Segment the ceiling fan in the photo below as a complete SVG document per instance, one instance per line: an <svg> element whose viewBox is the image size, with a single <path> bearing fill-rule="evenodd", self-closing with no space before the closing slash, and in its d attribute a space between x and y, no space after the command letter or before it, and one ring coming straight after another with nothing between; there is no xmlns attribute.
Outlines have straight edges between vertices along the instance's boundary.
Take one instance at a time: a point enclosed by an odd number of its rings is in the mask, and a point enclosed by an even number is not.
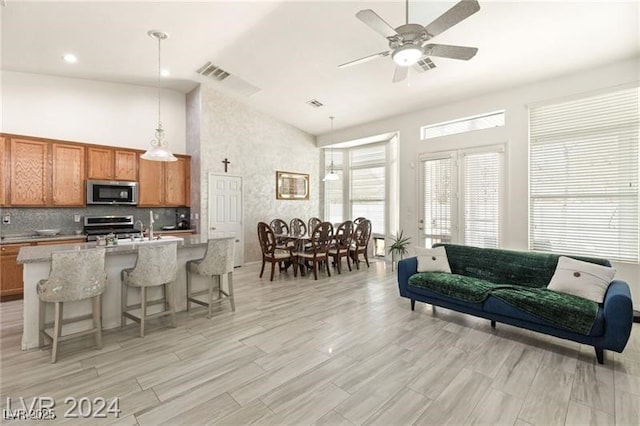
<svg viewBox="0 0 640 426"><path fill-rule="evenodd" d="M406 23L394 29L371 9L362 10L357 13L356 17L388 40L390 49L339 65L338 69L366 62L379 57L391 56L396 64L392 82L398 82L404 80L408 74L409 67L417 64L420 60L422 66L416 68L419 72L436 67L427 57L432 56L463 60L468 60L474 57L478 50L478 48L428 43L429 40L457 24L478 11L481 5L475 0L463 0L456 4L439 17L426 26L409 23L409 6L407 0L405 13Z"/></svg>

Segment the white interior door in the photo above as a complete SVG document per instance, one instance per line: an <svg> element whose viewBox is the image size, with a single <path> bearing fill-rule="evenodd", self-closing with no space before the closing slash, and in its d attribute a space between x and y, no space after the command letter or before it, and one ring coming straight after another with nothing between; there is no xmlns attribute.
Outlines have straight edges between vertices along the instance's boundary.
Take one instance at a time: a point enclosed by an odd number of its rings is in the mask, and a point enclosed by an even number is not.
<svg viewBox="0 0 640 426"><path fill-rule="evenodd" d="M237 176L209 174L209 191L208 195L209 203L209 225L208 238L235 237L235 266L242 266L244 259L243 216L242 205L243 195L242 178Z"/></svg>

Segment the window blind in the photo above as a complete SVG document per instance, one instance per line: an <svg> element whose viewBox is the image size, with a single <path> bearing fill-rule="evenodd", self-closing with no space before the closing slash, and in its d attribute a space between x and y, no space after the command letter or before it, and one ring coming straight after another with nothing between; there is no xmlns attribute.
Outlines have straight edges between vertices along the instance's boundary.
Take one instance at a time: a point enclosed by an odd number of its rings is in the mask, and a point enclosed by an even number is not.
<svg viewBox="0 0 640 426"><path fill-rule="evenodd" d="M351 209L353 217L365 217L372 221L372 232L383 234L385 233L385 166L361 168L351 170Z"/></svg>
<svg viewBox="0 0 640 426"><path fill-rule="evenodd" d="M638 262L638 130L639 124L638 101L638 89L634 88L568 102L532 108L530 112L530 249L599 257L622 261Z"/></svg>
<svg viewBox="0 0 640 426"><path fill-rule="evenodd" d="M464 190L464 244L480 247L491 248L499 248L500 175L500 152L489 152L479 154L468 154L463 156Z"/></svg>
<svg viewBox="0 0 640 426"><path fill-rule="evenodd" d="M452 175L453 159L448 157L446 158L423 160L422 165L424 212L424 227L425 247L431 247L434 243L443 242L451 242L452 238L452 192L453 188Z"/></svg>

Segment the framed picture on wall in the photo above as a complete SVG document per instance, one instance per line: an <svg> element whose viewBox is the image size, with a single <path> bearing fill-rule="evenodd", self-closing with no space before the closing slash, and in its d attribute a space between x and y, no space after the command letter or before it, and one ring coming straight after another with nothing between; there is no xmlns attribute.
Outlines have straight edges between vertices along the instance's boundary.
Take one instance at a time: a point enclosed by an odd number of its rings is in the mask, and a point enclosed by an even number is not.
<svg viewBox="0 0 640 426"><path fill-rule="evenodd" d="M305 174L292 172L276 171L276 198L279 200L309 200L309 174Z"/></svg>

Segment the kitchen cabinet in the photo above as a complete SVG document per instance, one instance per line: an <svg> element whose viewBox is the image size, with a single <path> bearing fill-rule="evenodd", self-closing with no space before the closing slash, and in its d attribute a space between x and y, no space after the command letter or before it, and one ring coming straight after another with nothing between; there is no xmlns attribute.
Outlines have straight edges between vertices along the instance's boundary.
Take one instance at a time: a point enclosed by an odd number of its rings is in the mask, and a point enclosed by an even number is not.
<svg viewBox="0 0 640 426"><path fill-rule="evenodd" d="M87 179L106 180L137 181L138 169L137 152L132 150L117 149L106 147L87 147Z"/></svg>
<svg viewBox="0 0 640 426"><path fill-rule="evenodd" d="M130 150L125 150L115 149L115 180L132 181L138 181L138 152Z"/></svg>
<svg viewBox="0 0 640 426"><path fill-rule="evenodd" d="M188 206L190 199L190 158L178 157L178 161L174 162L169 162L165 164L165 197L164 204L168 206Z"/></svg>
<svg viewBox="0 0 640 426"><path fill-rule="evenodd" d="M179 160L175 162L164 162L152 161L141 159L139 161L139 206L144 207L150 207L159 206L168 207L189 206L190 200L190 158L186 156L176 156Z"/></svg>
<svg viewBox="0 0 640 426"><path fill-rule="evenodd" d="M49 143L45 141L17 138L10 138L10 185L9 204L15 206L43 206L47 205L49 184L48 173L48 153Z"/></svg>
<svg viewBox="0 0 640 426"><path fill-rule="evenodd" d="M5 162L7 157L6 156L6 139L2 136L0 136L0 167L3 169L0 173L0 206L4 206L7 202L6 197L6 190L5 186L8 180L5 175L9 167Z"/></svg>
<svg viewBox="0 0 640 426"><path fill-rule="evenodd" d="M16 261L20 248L31 245L30 243L25 243L21 244L14 244L2 245L0 248L0 297L21 295L23 291L23 265L19 264Z"/></svg>
<svg viewBox="0 0 640 426"><path fill-rule="evenodd" d="M84 165L85 153L85 147L81 145L70 144L52 143L52 172L51 201L54 206L83 206L85 203L84 182L85 178L85 169Z"/></svg>
<svg viewBox="0 0 640 426"><path fill-rule="evenodd" d="M85 236L80 236L62 240L56 240L8 244L0 245L0 297L11 296L14 298L23 294L23 265L17 263L17 259L19 252L22 247L32 246L51 245L78 244L85 242Z"/></svg>

